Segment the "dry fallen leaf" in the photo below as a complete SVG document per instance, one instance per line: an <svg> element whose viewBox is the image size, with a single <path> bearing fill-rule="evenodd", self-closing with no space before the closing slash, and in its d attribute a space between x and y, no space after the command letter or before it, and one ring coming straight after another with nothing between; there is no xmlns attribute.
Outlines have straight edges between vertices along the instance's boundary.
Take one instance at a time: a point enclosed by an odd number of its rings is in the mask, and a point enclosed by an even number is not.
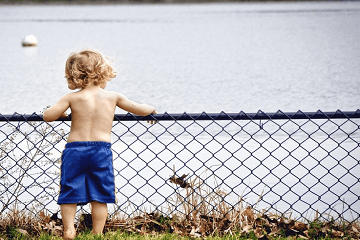
<svg viewBox="0 0 360 240"><path fill-rule="evenodd" d="M254 220L254 214L250 206L248 206L242 213L242 215L247 217L248 223L253 222Z"/></svg>
<svg viewBox="0 0 360 240"><path fill-rule="evenodd" d="M353 225L352 227L352 231L358 234L359 234L358 228L357 230Z"/></svg>
<svg viewBox="0 0 360 240"><path fill-rule="evenodd" d="M202 234L198 233L199 232L199 228L196 229L195 226L193 226L191 231L190 234L192 236L199 238L202 236L200 235Z"/></svg>
<svg viewBox="0 0 360 240"><path fill-rule="evenodd" d="M300 235L296 236L302 239L309 239L309 238L302 235Z"/></svg>
<svg viewBox="0 0 360 240"><path fill-rule="evenodd" d="M245 232L247 234L254 228L250 225L247 225L242 228L242 232Z"/></svg>
<svg viewBox="0 0 360 240"><path fill-rule="evenodd" d="M45 215L44 211L40 211L39 215L42 221L46 223L49 223L50 221L50 216Z"/></svg>
<svg viewBox="0 0 360 240"><path fill-rule="evenodd" d="M22 229L17 229L15 230L24 235L29 235L29 234L26 230Z"/></svg>
<svg viewBox="0 0 360 240"><path fill-rule="evenodd" d="M169 179L170 181L171 182L175 184L180 185L181 188L187 188L191 187L190 184L185 181L185 179L187 176L188 175L184 174L180 177L176 177L175 175L173 176Z"/></svg>
<svg viewBox="0 0 360 240"><path fill-rule="evenodd" d="M294 230L300 231L304 231L308 229L308 225L304 223L300 222L297 221L297 223L296 221L293 227Z"/></svg>
<svg viewBox="0 0 360 240"><path fill-rule="evenodd" d="M337 237L343 237L344 235L344 233L340 231L332 230L328 231L331 232L332 236Z"/></svg>

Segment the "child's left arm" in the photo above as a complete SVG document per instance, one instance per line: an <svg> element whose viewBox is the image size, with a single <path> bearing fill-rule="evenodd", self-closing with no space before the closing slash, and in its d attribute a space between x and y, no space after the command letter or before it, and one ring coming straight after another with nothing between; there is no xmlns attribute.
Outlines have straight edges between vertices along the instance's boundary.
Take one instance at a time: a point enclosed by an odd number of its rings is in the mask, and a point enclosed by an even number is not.
<svg viewBox="0 0 360 240"><path fill-rule="evenodd" d="M56 120L61 117L67 117L66 112L70 105L68 97L68 95L65 95L55 104L46 110L43 114L43 119L48 122L51 122Z"/></svg>

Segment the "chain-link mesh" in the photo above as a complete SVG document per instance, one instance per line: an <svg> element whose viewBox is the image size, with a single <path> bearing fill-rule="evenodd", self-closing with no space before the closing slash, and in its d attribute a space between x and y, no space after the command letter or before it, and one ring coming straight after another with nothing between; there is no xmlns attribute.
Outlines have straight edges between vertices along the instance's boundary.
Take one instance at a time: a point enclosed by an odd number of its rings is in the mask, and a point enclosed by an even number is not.
<svg viewBox="0 0 360 240"><path fill-rule="evenodd" d="M324 218L331 216L337 219L359 220L360 206L360 145L360 110L352 112L343 112L339 111L328 113L321 112L311 113L298 112L294 113L279 112L268 114L261 112L250 114L243 113L233 114L220 113L216 114L160 114L144 117L140 117L129 114L115 116L113 127L112 136L117 203L111 209L112 213L131 215L144 212L160 211L165 214L190 214L201 210L203 215L214 216L214 212L225 214L240 205L248 205L258 211L273 212L280 214L290 214L296 218L310 219L315 213ZM12 209L35 211L43 208L56 213L58 208L56 201L58 196L60 157L70 130L70 119L61 119L50 124L43 121L41 115L0 115L0 214ZM155 125L146 124L149 119L159 120Z"/></svg>

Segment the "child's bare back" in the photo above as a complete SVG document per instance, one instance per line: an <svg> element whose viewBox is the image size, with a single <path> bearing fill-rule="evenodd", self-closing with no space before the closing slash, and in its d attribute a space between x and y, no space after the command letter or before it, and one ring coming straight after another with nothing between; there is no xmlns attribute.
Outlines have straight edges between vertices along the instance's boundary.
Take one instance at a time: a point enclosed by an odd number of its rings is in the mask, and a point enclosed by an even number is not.
<svg viewBox="0 0 360 240"><path fill-rule="evenodd" d="M77 92L68 94L61 98L59 102L52 107L54 109L48 109L44 114L44 119L48 121L54 120L58 118L70 107L72 121L70 134L67 141L69 142L82 141L99 141L110 142L112 125L116 106L126 111L128 111L138 115L145 116L155 112L155 109L151 106L144 104L139 104L130 100L123 95L118 93L104 90L101 86L91 85Z"/></svg>
<svg viewBox="0 0 360 240"><path fill-rule="evenodd" d="M90 86L80 91L67 95L66 99L68 102L71 109L71 113L72 121L70 134L68 138L68 142L83 141L99 141L110 142L110 136L116 104L116 95L102 89L96 86Z"/></svg>

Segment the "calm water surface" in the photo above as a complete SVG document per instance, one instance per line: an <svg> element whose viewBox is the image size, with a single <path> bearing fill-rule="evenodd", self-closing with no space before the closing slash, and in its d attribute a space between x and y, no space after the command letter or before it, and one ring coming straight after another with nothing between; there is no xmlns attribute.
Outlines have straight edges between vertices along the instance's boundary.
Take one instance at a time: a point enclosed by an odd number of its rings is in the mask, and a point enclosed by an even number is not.
<svg viewBox="0 0 360 240"><path fill-rule="evenodd" d="M64 78L64 63L71 52L87 48L94 48L115 59L118 76L108 85L108 89L121 92L133 100L153 104L160 112L237 112L241 111L254 112L260 109L268 112L280 109L284 111L349 110L359 109L360 93L360 2L324 2L318 3L222 4L146 5L55 6L0 6L0 39L1 67L0 114L40 112L46 105L52 104L69 91ZM22 48L20 44L22 37L31 34L35 35L39 43L37 48Z"/></svg>

